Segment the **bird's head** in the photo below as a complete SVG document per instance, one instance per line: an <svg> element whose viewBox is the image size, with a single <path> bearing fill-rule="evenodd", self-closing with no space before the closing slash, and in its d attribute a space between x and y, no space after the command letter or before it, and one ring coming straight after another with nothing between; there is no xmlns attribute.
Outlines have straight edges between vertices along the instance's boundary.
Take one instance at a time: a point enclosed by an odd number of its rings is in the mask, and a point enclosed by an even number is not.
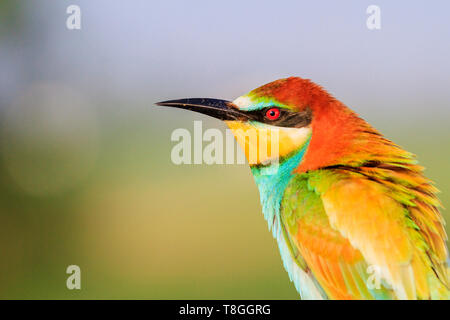
<svg viewBox="0 0 450 320"><path fill-rule="evenodd" d="M238 142L242 147L251 166L260 166L277 159L283 161L303 150L304 155L298 165L297 171L302 172L347 161L352 162L351 155L359 152L370 145L366 139L361 138L362 133L378 135L378 133L349 109L330 95L322 88L309 80L296 77L292 77L272 82L255 89L233 101L205 98L194 98L164 101L157 103L157 105L181 108L201 113L223 120L233 132ZM276 137L277 147L275 152L273 141ZM267 148L263 153L261 148Z"/></svg>

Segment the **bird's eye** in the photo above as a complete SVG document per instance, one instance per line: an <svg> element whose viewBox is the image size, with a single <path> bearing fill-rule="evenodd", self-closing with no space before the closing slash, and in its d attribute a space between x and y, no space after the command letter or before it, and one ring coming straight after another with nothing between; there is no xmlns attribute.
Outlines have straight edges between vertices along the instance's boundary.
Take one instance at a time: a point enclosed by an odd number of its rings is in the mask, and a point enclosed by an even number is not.
<svg viewBox="0 0 450 320"><path fill-rule="evenodd" d="M280 109L275 107L271 107L273 108L268 109L265 114L265 117L270 120L275 120L279 118L280 116Z"/></svg>

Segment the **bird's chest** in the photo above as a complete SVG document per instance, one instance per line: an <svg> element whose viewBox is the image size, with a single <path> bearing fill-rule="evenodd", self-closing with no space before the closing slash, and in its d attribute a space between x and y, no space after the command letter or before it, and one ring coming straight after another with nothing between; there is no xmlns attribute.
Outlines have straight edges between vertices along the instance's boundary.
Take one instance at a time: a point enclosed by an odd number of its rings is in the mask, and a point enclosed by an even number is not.
<svg viewBox="0 0 450 320"><path fill-rule="evenodd" d="M305 151L305 147L291 157L281 163L275 165L277 167L266 167L262 168L256 167L252 167L251 170L259 190L262 209L265 218L269 224L269 228L272 228L274 224L279 222L281 203L287 187L295 175L294 170L302 160Z"/></svg>

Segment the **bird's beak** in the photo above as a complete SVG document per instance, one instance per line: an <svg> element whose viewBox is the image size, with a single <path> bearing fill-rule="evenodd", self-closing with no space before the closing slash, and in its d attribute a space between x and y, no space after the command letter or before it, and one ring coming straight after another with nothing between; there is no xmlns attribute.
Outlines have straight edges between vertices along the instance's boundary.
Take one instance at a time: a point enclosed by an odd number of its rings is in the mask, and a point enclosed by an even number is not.
<svg viewBox="0 0 450 320"><path fill-rule="evenodd" d="M189 110L207 115L224 121L229 120L240 120L244 121L248 118L245 113L239 110L234 106L232 102L224 100L208 98L186 98L188 99L169 100L156 103L156 105L161 106L165 106L179 108Z"/></svg>

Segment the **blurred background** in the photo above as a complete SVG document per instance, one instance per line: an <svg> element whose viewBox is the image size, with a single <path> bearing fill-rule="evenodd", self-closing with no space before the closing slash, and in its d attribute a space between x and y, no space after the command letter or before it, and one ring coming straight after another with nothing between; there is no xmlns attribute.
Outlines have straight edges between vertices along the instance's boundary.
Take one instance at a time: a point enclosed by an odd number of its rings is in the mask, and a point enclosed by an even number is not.
<svg viewBox="0 0 450 320"><path fill-rule="evenodd" d="M188 1L43 1L0 0L0 298L46 298L225 299L297 299L298 295L283 269L276 244L262 216L257 189L247 165L174 165L170 159L172 131L177 128L193 129L193 120L204 119L204 127L225 127L219 121L191 113L155 107L154 102L168 99L199 96L232 99L272 80L293 75L309 78L323 86L394 141L416 154L439 189L444 206L450 206L449 124L450 78L450 3L446 1L327 1ZM81 30L68 30L66 9L71 3L81 7ZM381 7L381 30L368 30L366 9L371 3ZM81 290L68 290L66 268L73 263L81 268Z"/></svg>

